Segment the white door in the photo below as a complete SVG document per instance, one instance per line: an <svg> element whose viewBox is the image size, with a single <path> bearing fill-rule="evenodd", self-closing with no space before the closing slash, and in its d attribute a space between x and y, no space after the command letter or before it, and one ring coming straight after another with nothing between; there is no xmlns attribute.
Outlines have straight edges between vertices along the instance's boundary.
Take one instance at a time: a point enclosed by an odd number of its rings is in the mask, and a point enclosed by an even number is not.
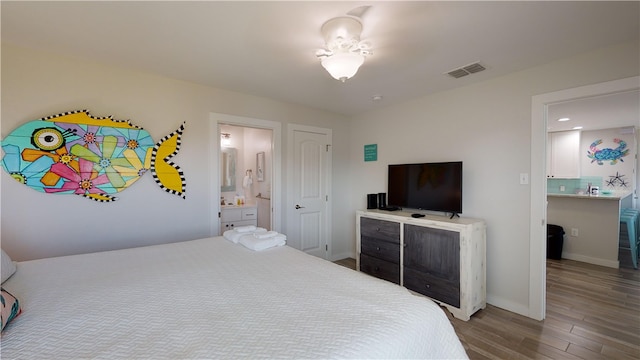
<svg viewBox="0 0 640 360"><path fill-rule="evenodd" d="M331 133L329 129L321 129L298 126L291 126L289 133L292 154L292 167L291 198L287 203L289 207L288 212L289 230L287 236L289 244L311 255L327 259L329 254L329 221L328 210L329 194Z"/></svg>

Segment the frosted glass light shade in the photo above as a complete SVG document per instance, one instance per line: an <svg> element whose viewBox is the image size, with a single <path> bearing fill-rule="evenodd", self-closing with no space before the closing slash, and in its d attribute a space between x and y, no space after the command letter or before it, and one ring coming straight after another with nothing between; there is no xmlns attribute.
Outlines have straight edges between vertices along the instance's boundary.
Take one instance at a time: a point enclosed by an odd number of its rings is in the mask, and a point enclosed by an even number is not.
<svg viewBox="0 0 640 360"><path fill-rule="evenodd" d="M364 56L358 53L350 52L339 52L324 58L321 61L322 66L327 70L332 77L343 82L352 77L356 74L359 68L364 63Z"/></svg>

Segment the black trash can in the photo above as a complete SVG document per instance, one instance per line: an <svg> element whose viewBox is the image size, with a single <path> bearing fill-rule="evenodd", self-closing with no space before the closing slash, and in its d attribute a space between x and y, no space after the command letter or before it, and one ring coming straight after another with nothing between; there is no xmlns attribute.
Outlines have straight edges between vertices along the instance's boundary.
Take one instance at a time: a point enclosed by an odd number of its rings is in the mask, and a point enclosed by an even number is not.
<svg viewBox="0 0 640 360"><path fill-rule="evenodd" d="M563 228L559 225L547 224L547 259L562 259L562 253L564 237L565 232Z"/></svg>

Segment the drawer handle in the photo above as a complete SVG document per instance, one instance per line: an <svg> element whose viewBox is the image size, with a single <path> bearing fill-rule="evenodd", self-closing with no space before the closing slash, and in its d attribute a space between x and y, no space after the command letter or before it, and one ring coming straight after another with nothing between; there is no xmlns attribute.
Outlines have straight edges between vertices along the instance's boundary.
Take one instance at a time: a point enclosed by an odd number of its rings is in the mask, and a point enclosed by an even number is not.
<svg viewBox="0 0 640 360"><path fill-rule="evenodd" d="M379 251L381 250L380 247L376 247L376 250Z"/></svg>
<svg viewBox="0 0 640 360"><path fill-rule="evenodd" d="M380 232L381 230L378 226L376 229L377 232Z"/></svg>
<svg viewBox="0 0 640 360"><path fill-rule="evenodd" d="M426 284L426 286L425 284L426 288L430 289L430 284Z"/></svg>

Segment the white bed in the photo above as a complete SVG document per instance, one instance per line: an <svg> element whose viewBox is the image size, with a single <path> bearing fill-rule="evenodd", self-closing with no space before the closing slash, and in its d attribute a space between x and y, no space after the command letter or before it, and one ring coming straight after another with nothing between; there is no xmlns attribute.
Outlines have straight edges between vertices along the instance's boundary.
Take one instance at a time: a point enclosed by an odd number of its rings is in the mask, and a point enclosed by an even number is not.
<svg viewBox="0 0 640 360"><path fill-rule="evenodd" d="M66 359L89 358L126 359L281 358L418 358L459 359L468 357L443 310L426 298L410 294L406 289L306 254L287 246L258 251L253 251L219 237L131 249L19 262L15 274L1 286L19 299L22 311L3 331L0 350L3 359Z"/></svg>

